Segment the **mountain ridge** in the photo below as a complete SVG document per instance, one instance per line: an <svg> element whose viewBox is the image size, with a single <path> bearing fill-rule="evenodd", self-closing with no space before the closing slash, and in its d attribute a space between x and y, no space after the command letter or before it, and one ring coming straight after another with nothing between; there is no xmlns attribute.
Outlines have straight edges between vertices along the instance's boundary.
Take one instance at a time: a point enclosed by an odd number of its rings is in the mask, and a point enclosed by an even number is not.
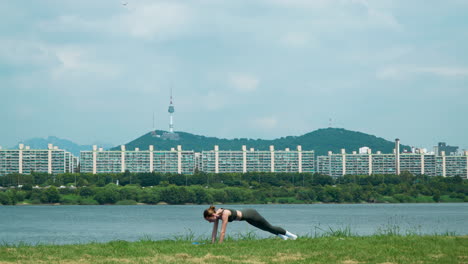
<svg viewBox="0 0 468 264"><path fill-rule="evenodd" d="M268 150L272 144L276 150L283 150L287 148L295 151L300 144L303 151L314 150L316 156L327 155L328 151L335 153L340 153L341 149L345 149L347 153L351 153L365 146L371 148L373 153L380 151L383 153L393 153L394 145L394 141L390 141L379 137L361 132L348 130L341 128L323 128L298 136L287 136L269 140L269 139L236 138L232 139L221 138L192 134L187 132L177 131L180 140L163 139L163 137L155 137L152 131L145 134L125 144L127 150L133 150L137 148L144 150L148 149L149 145L153 145L155 150L169 150L181 145L183 150L192 150L197 152L213 150L215 145L218 145L220 150L241 150L244 144L248 149L253 148L256 150ZM52 136L45 138L32 138L20 143L30 146L33 149L46 149L49 143L71 152L75 156L79 157L81 151L92 150L92 145L80 145L69 140ZM116 146L109 144L100 144L99 147L112 150L120 150L120 145ZM162 135L168 131L157 130L156 135ZM410 146L401 145L401 152L405 149L409 150Z"/></svg>
<svg viewBox="0 0 468 264"><path fill-rule="evenodd" d="M192 150L197 152L213 150L214 146L218 145L220 150L242 150L242 145L259 150L269 150L269 146L273 145L277 151L287 148L295 150L298 145L302 145L302 150L314 150L316 155L325 155L330 151L338 153L344 148L348 154L365 146L371 148L373 153L380 151L383 153L393 153L394 145L394 141L389 141L382 138L356 131L352 131L341 128L323 128L305 134L300 136L288 136L270 140L258 139L240 138L228 139L202 136L180 131L175 132L179 135L179 140L164 139L161 137L155 137L152 132L143 135L125 144L126 150L132 150L136 148L143 150L148 149L149 145L153 145L156 150L169 150L181 145L183 150ZM157 130L156 135L163 135L167 131ZM410 146L401 145L401 150L406 149L410 150ZM119 150L121 146L116 146L110 150Z"/></svg>

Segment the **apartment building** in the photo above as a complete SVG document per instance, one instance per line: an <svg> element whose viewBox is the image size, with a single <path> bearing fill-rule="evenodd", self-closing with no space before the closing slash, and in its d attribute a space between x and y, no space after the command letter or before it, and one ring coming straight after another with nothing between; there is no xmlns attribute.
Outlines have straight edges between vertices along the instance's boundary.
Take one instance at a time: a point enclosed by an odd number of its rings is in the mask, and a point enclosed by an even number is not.
<svg viewBox="0 0 468 264"><path fill-rule="evenodd" d="M52 174L74 172L78 164L78 160L69 152L60 149L56 146L49 144L47 149L32 149L28 146L24 146L24 144L19 144L19 148L11 150L9 149L0 149L0 175L4 175L14 173L29 174L32 172L40 172Z"/></svg>
<svg viewBox="0 0 468 264"><path fill-rule="evenodd" d="M209 173L235 173L258 172L315 172L315 168L314 151L303 151L300 145L295 151L288 148L284 150L276 150L271 145L269 150L265 151L256 150L252 148L248 149L246 146L242 146L242 150L219 150L219 146L215 146L213 150L207 151L203 151L200 156L201 162L201 166L200 170Z"/></svg>
<svg viewBox="0 0 468 264"><path fill-rule="evenodd" d="M317 172L329 175L333 177L339 177L345 175L360 175L383 174L397 174L406 171L416 175L440 176L447 177L459 176L463 178L468 178L468 151L465 151L464 155L452 155L448 156L442 151L440 156L436 154L416 153L401 153L397 155L396 151L391 154L382 154L380 151L373 155L370 149L367 150L367 154L353 152L348 154L343 148L340 153L333 153L330 151L327 156L321 156L317 157Z"/></svg>
<svg viewBox="0 0 468 264"><path fill-rule="evenodd" d="M275 150L274 146L270 146L270 150L257 150L243 146L241 150L220 150L218 146L214 146L214 150L198 152L184 150L179 146L170 150L155 150L152 145L146 150L135 149L127 151L124 145L117 151L104 150L94 145L91 151L82 151L80 155L80 172L96 174L101 173L121 173L126 171L135 172L153 172L187 174L192 174L197 170L209 173L236 173L259 172L273 172L282 173L295 172L300 173L305 172L312 173L317 172L336 177L347 175L396 174L407 171L415 175L442 176L446 177L459 176L463 178L468 178L468 150L462 155L446 155L442 150L441 155L423 153L399 153L395 150L391 153L372 152L369 148L363 149L358 152L346 153L345 148L339 153L328 152L328 155L315 157L314 151L303 151L300 145L294 151L287 148L283 150ZM14 150L0 149L0 175L19 173L43 172L53 174L69 172L74 172L78 166L78 159L68 152L50 144L47 149L31 149L27 146L20 144L19 148Z"/></svg>
<svg viewBox="0 0 468 264"><path fill-rule="evenodd" d="M81 173L90 173L94 174L101 173L121 173L127 170L131 172L154 172L186 174L193 174L195 170L195 153L192 151L183 151L180 145L174 150L174 148L169 151L155 150L153 146L149 146L149 150L141 150L137 148L133 150L128 150L122 145L119 151L104 150L93 145L93 151L81 151L80 156Z"/></svg>

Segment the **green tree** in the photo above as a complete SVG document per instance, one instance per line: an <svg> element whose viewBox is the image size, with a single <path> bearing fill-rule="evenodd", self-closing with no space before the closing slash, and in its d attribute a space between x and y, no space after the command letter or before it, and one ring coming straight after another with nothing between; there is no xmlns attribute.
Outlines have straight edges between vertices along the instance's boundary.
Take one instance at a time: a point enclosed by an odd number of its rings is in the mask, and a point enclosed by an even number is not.
<svg viewBox="0 0 468 264"><path fill-rule="evenodd" d="M153 172L151 173L141 173L137 176L142 187L143 186L145 187L150 186L154 186L159 185L159 184L161 180L161 175L162 174Z"/></svg>
<svg viewBox="0 0 468 264"><path fill-rule="evenodd" d="M60 196L59 192L55 186L50 186L49 188L45 189L42 193L41 198L41 202L46 203L56 203L60 202Z"/></svg>
<svg viewBox="0 0 468 264"><path fill-rule="evenodd" d="M181 204L185 203L192 202L193 194L194 193L184 187L170 186L162 189L161 194L161 199L166 202L170 204Z"/></svg>
<svg viewBox="0 0 468 264"><path fill-rule="evenodd" d="M12 203L10 196L5 193L6 192L0 191L0 204L3 205L11 205Z"/></svg>
<svg viewBox="0 0 468 264"><path fill-rule="evenodd" d="M212 204L214 201L214 199L212 195L206 191L206 189L200 186L195 186L191 188L194 194L194 202L198 204Z"/></svg>
<svg viewBox="0 0 468 264"><path fill-rule="evenodd" d="M100 204L113 204L120 200L120 198L118 188L116 185L111 183L111 184L106 185L105 187L96 189L95 200Z"/></svg>
<svg viewBox="0 0 468 264"><path fill-rule="evenodd" d="M29 184L24 184L21 188L22 190L27 191L31 191L33 186L34 185L27 183Z"/></svg>
<svg viewBox="0 0 468 264"><path fill-rule="evenodd" d="M334 183L333 178L327 175L324 175L322 174L317 173L313 175L312 180L312 184L315 185L320 185L324 186L327 185L331 185Z"/></svg>
<svg viewBox="0 0 468 264"><path fill-rule="evenodd" d="M15 200L19 202L21 202L25 200L26 198L27 192L25 191L20 190L15 192L15 198L16 196Z"/></svg>
<svg viewBox="0 0 468 264"><path fill-rule="evenodd" d="M311 200L309 196L307 191L305 190L299 190L296 194L295 198L298 200L304 201L306 202L310 202Z"/></svg>
<svg viewBox="0 0 468 264"><path fill-rule="evenodd" d="M337 187L329 186L325 186L324 189L324 191L329 195L327 196L331 198L331 201L329 202L339 203L343 202L343 196L341 190L341 188Z"/></svg>
<svg viewBox="0 0 468 264"><path fill-rule="evenodd" d="M143 202L141 203L156 204L161 201L160 198L160 190L157 188L145 188L139 192L138 197L138 201Z"/></svg>
<svg viewBox="0 0 468 264"><path fill-rule="evenodd" d="M438 190L434 192L433 196L433 200L438 203L439 201L440 203L441 198L440 194L440 190L439 192Z"/></svg>
<svg viewBox="0 0 468 264"><path fill-rule="evenodd" d="M120 199L123 200L137 200L138 194L140 190L141 189L137 186L133 185L127 185L119 189L120 195Z"/></svg>
<svg viewBox="0 0 468 264"><path fill-rule="evenodd" d="M226 192L222 189L208 189L209 193L211 193L212 196L215 202L225 203L226 202L228 198Z"/></svg>
<svg viewBox="0 0 468 264"><path fill-rule="evenodd" d="M95 191L92 188L88 187L82 187L80 188L79 189L79 195L83 197L89 197L95 195Z"/></svg>

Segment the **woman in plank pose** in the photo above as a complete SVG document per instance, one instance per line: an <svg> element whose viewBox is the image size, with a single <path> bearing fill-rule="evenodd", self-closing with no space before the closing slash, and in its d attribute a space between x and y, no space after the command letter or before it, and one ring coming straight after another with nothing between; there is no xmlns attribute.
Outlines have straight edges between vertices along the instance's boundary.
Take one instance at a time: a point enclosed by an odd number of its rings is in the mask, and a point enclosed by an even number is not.
<svg viewBox="0 0 468 264"><path fill-rule="evenodd" d="M228 222L237 221L245 221L254 226L260 229L271 233L280 237L285 240L290 239L294 240L298 237L291 233L280 227L273 226L266 220L254 209L245 209L241 210L227 209L221 208L216 210L214 206L210 206L209 208L204 211L204 219L210 222L214 222L213 230L212 235L212 243L215 243L217 235L219 219L222 221L221 234L220 233L219 243L222 243L224 239L227 225Z"/></svg>

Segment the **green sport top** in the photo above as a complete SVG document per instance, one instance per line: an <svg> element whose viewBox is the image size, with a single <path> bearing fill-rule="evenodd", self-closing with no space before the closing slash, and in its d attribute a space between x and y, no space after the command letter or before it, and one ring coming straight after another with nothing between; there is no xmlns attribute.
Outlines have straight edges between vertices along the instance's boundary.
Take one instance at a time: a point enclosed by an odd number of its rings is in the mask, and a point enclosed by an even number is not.
<svg viewBox="0 0 468 264"><path fill-rule="evenodd" d="M224 210L228 210L232 213L231 214L228 218L228 222L231 222L237 219L237 210L233 209L228 209L222 208L224 212Z"/></svg>

